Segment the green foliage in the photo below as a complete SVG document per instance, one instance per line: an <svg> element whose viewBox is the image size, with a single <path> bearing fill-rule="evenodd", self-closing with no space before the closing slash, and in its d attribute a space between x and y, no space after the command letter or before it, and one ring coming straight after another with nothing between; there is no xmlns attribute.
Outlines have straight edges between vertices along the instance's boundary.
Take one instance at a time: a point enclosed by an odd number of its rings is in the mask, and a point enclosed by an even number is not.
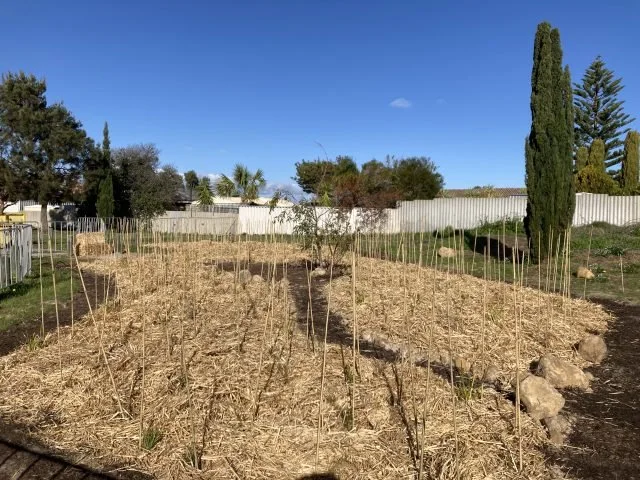
<svg viewBox="0 0 640 480"><path fill-rule="evenodd" d="M556 236L570 227L575 207L575 196L573 176L573 117L571 85L568 67L563 70L559 31L546 22L538 25L534 45L531 104L532 120L531 131L526 141L526 185L528 196L525 230L532 249L532 258L537 260L554 253L555 246L549 251L549 238L553 231Z"/></svg>
<svg viewBox="0 0 640 480"><path fill-rule="evenodd" d="M183 186L182 178L173 167L160 165L158 148L151 144L141 144L118 149L113 152L114 169L113 174L117 216L127 217L150 218L161 214L172 207L178 198Z"/></svg>
<svg viewBox="0 0 640 480"><path fill-rule="evenodd" d="M296 170L296 175L292 178L300 187L304 193L320 196L330 192L333 182L336 164L328 160L323 160L309 161L303 160L295 164Z"/></svg>
<svg viewBox="0 0 640 480"><path fill-rule="evenodd" d="M400 193L402 200L406 201L428 199L434 199L442 189L444 185L444 180L441 174L437 172L437 167L428 157L411 157L394 161L393 166L393 183L396 189Z"/></svg>
<svg viewBox="0 0 640 480"><path fill-rule="evenodd" d="M523 218L515 217L507 217L503 219L493 222L484 221L477 228L478 234L487 234L491 233L494 237L503 232L512 234L525 232Z"/></svg>
<svg viewBox="0 0 640 480"><path fill-rule="evenodd" d="M243 203L249 203L258 198L260 189L266 187L266 182L263 171L259 169L254 173L250 172L247 167L241 164L236 164L231 178L223 175L217 185L217 191L219 196L226 197L240 197Z"/></svg>
<svg viewBox="0 0 640 480"><path fill-rule="evenodd" d="M28 351L34 351L44 347L45 346L45 342L43 338L36 334L33 334L28 340L26 344L26 347Z"/></svg>
<svg viewBox="0 0 640 480"><path fill-rule="evenodd" d="M303 201L296 204L290 209L285 210L277 217L279 221L291 221L293 225L293 233L300 238L302 248L311 252L312 260L319 264L332 263L336 264L340 262L353 243L354 236L350 223L351 215L349 209L317 207L313 202Z"/></svg>
<svg viewBox="0 0 640 480"><path fill-rule="evenodd" d="M582 146L577 149L576 156L576 172L587 166L589 159L589 150L586 146Z"/></svg>
<svg viewBox="0 0 640 480"><path fill-rule="evenodd" d="M589 158L588 156L587 166L590 166L599 171L606 172L605 163L605 145L603 140L599 138L594 139L589 149Z"/></svg>
<svg viewBox="0 0 640 480"><path fill-rule="evenodd" d="M150 427L144 431L141 444L143 449L150 451L162 440L163 436L162 432L156 428Z"/></svg>
<svg viewBox="0 0 640 480"><path fill-rule="evenodd" d="M618 184L613 178L598 167L592 165L588 165L579 171L576 176L575 189L579 192L585 192L599 194L617 195L620 194L620 189Z"/></svg>
<svg viewBox="0 0 640 480"><path fill-rule="evenodd" d="M577 146L588 145L599 137L605 142L606 168L619 164L622 158L622 153L620 149L622 142L620 137L629 130L624 128L635 119L624 113L623 102L617 98L623 87L621 78L615 79L612 71L606 68L604 61L599 55L587 69L580 84L574 84L575 123L576 142Z"/></svg>
<svg viewBox="0 0 640 480"><path fill-rule="evenodd" d="M204 176L200 180L197 186L197 198L200 204L204 206L208 206L213 204L213 196L211 190L211 185L209 177Z"/></svg>
<svg viewBox="0 0 640 480"><path fill-rule="evenodd" d="M621 180L621 185L625 193L637 194L640 170L640 132L636 131L629 131L627 134L624 145L624 150L622 159Z"/></svg>
<svg viewBox="0 0 640 480"><path fill-rule="evenodd" d="M21 73L3 75L0 87L0 149L4 163L9 171L17 172L24 181L16 180L14 187L14 194L26 198L36 199L41 206L66 200L72 200L84 162L89 155L93 142L88 139L81 125L65 107L59 103L48 105L45 95L46 91L46 84L32 75ZM41 218L42 225L47 223L47 209L43 207Z"/></svg>
<svg viewBox="0 0 640 480"><path fill-rule="evenodd" d="M189 196L189 200L193 202L193 192L198 186L200 181L198 178L197 174L193 169L184 173L185 186L186 186Z"/></svg>
<svg viewBox="0 0 640 480"><path fill-rule="evenodd" d="M612 245L606 247L594 250L593 255L602 257L615 256L620 256L625 255L626 249L618 245Z"/></svg>
<svg viewBox="0 0 640 480"><path fill-rule="evenodd" d="M474 377L470 375L462 375L455 381L455 388L456 396L461 400L468 402L482 397L482 384L480 381L476 381Z"/></svg>
<svg viewBox="0 0 640 480"><path fill-rule="evenodd" d="M476 198L495 198L499 196L499 195L496 189L493 185L488 185L484 186L476 186L466 192L465 197Z"/></svg>
<svg viewBox="0 0 640 480"><path fill-rule="evenodd" d="M115 217L115 205L113 183L111 173L108 173L106 178L101 182L96 207L98 217L103 219Z"/></svg>

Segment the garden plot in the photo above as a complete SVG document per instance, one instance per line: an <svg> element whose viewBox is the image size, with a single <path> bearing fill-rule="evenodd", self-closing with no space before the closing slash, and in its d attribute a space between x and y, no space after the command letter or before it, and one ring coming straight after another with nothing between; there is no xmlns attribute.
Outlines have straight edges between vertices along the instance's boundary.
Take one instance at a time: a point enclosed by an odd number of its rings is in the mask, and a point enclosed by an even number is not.
<svg viewBox="0 0 640 480"><path fill-rule="evenodd" d="M296 478L314 471L331 471L341 479L394 478L476 478L553 478L540 449L548 442L541 426L523 413L518 424L513 402L494 390L454 386L442 371L413 361L434 351L442 361L458 355L476 371L482 363L496 365L506 380L540 353L552 351L569 359L571 344L589 330L605 330L608 317L599 307L517 288L515 300L509 286L381 261L358 258L354 286L346 268L334 279L308 275L304 255L294 246L281 244L198 242L148 245L141 254L129 254L92 261L90 267L116 280L110 301L75 324L75 331L62 330L59 342L52 336L39 350L22 349L0 360L0 416L28 430L49 446L94 459L95 465L123 465L164 478ZM386 342L382 349L402 353L392 358L363 352L353 355L350 333L356 328L359 346ZM520 351L516 358L513 311L520 311ZM344 338L323 335L326 322L345 333ZM305 307L305 291L313 308ZM252 279L241 273L248 268Z"/></svg>

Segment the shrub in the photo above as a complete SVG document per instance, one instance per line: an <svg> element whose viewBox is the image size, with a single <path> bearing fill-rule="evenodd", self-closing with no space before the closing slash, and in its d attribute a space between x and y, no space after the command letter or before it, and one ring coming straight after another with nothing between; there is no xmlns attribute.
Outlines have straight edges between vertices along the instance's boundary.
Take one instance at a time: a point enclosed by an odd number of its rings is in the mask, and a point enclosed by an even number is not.
<svg viewBox="0 0 640 480"><path fill-rule="evenodd" d="M621 191L620 187L610 175L593 165L588 165L580 170L576 176L576 192L583 192L599 194L619 195Z"/></svg>

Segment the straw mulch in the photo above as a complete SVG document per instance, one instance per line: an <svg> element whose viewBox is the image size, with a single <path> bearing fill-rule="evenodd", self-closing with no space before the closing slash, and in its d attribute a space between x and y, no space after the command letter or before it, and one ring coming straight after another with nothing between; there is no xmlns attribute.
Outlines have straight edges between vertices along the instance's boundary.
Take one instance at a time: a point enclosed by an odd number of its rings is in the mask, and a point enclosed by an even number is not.
<svg viewBox="0 0 640 480"><path fill-rule="evenodd" d="M105 241L105 232L92 232L90 233L78 233L76 236L74 248L77 256L96 256L107 255L113 253L113 247Z"/></svg>
<svg viewBox="0 0 640 480"><path fill-rule="evenodd" d="M0 359L0 416L23 425L48 445L93 459L96 465L126 464L164 479L200 478L289 479L315 471L333 471L343 479L383 479L414 478L422 449L425 478L552 478L538 449L546 441L544 432L524 415L522 419L523 470L518 472L518 440L512 403L487 391L482 399L457 401L445 379L407 362L393 364L360 356L357 371L354 375L350 348L327 344L320 435L318 429L323 363L322 344L314 349L298 325L287 281L255 282L242 289L232 274L217 267L216 262L293 262L304 257L293 245L201 242L191 244L152 244L144 254L96 259L90 267L116 278L117 292L110 303L75 324L74 335L63 329L59 345L54 334L47 339L45 347L34 351L24 349ZM397 341L407 341L406 322L411 326L416 347L423 348L429 289L410 289L407 315L398 318L405 296L401 281L402 266L362 259L357 271L357 290L362 292L358 324ZM459 276L453 318L459 318L454 337L456 352L468 347L470 359L477 350L476 340L466 339L478 317L477 289L483 282ZM349 322L349 281L345 279L333 282L332 303ZM150 451L139 448L141 433L152 429L162 433L162 440ZM590 323L603 329L605 317L594 307L576 303L582 313L602 319ZM501 319L505 332L486 342L491 345L509 335L506 314L501 317L496 303L493 317ZM416 285L428 286L430 270L424 269L410 280ZM488 353L503 366L510 366L509 351ZM442 329L442 305L438 302L437 329ZM570 328L575 334L589 322L585 320ZM192 467L194 449L201 468ZM531 352L525 346L522 360Z"/></svg>

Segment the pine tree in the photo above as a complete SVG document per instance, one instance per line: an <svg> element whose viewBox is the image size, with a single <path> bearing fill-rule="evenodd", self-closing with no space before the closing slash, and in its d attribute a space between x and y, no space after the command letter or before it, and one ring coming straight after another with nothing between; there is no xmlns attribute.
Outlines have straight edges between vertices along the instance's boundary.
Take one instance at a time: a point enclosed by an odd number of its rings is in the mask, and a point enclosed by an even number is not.
<svg viewBox="0 0 640 480"><path fill-rule="evenodd" d="M590 144L597 138L604 140L605 148L606 168L618 165L622 158L622 152L620 148L623 144L621 138L629 129L625 127L635 120L623 112L624 101L618 100L618 95L623 88L621 77L616 79L612 71L606 68L604 61L598 56L587 69L580 84L574 83L575 128L577 147Z"/></svg>
<svg viewBox="0 0 640 480"><path fill-rule="evenodd" d="M527 138L525 147L526 163L526 184L528 197L525 227L534 259L542 258L555 253L555 240L553 246L549 246L551 235L557 239L570 226L575 207L575 194L573 178L573 132L574 124L570 75L568 68L562 69L562 54L559 31L551 28L549 23L544 22L538 25L534 45L531 104L532 120L531 132Z"/></svg>
<svg viewBox="0 0 640 480"><path fill-rule="evenodd" d="M102 219L110 218L114 216L115 206L113 182L111 173L108 173L105 179L100 184L98 197L96 207L98 217Z"/></svg>
<svg viewBox="0 0 640 480"><path fill-rule="evenodd" d="M196 188L198 200L201 206L208 206L213 204L213 196L211 190L211 185L209 177L205 176L201 178L199 183Z"/></svg>
<svg viewBox="0 0 640 480"><path fill-rule="evenodd" d="M606 172L605 161L605 145L603 140L597 137L592 143L589 149L589 154L588 158L587 165L592 166L596 170L604 173Z"/></svg>
<svg viewBox="0 0 640 480"><path fill-rule="evenodd" d="M640 159L640 132L636 131L629 131L627 134L624 145L624 152L622 160L621 181L621 185L625 193L637 193L637 189L639 181Z"/></svg>

